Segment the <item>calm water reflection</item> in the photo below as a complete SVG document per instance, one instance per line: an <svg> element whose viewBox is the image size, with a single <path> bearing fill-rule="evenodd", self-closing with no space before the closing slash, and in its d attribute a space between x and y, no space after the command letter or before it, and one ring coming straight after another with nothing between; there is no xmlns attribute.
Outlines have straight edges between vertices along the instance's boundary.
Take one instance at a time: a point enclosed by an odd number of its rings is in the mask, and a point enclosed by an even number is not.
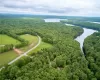
<svg viewBox="0 0 100 80"><path fill-rule="evenodd" d="M75 40L79 42L80 43L80 47L82 51L83 51L82 47L83 48L84 39L89 36L95 32L97 32L97 31L92 29L82 28L84 29L84 33L76 38Z"/></svg>
<svg viewBox="0 0 100 80"><path fill-rule="evenodd" d="M50 19L49 17L48 19L44 19L46 23L47 22L60 22L60 20L68 20L66 19L62 19L52 18Z"/></svg>

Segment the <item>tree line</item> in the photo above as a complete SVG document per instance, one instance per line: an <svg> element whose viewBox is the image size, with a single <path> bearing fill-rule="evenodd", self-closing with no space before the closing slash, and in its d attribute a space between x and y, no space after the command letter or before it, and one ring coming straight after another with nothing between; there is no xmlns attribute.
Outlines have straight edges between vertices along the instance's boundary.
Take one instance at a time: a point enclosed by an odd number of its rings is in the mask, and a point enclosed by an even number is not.
<svg viewBox="0 0 100 80"><path fill-rule="evenodd" d="M86 21L73 20L63 20L60 22L65 23L71 24L83 27L92 29L97 30L99 30L100 32L100 24L90 22Z"/></svg>
<svg viewBox="0 0 100 80"><path fill-rule="evenodd" d="M0 30L0 34L4 34L9 36L21 42L21 43L15 45L11 44L8 45L8 44L1 47L0 48L0 53L3 53L9 51L13 49L13 47L19 48L25 46L29 45L28 44L28 41L25 40L21 38L17 35L13 33L11 33L7 30L3 29L5 30Z"/></svg>

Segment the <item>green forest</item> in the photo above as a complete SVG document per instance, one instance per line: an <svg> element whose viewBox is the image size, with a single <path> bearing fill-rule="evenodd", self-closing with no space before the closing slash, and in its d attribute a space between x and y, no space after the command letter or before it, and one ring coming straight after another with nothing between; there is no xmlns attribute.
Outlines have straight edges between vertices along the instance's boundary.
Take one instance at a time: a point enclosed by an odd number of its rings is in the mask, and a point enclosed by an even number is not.
<svg viewBox="0 0 100 80"><path fill-rule="evenodd" d="M100 32L100 24L90 22L81 20L74 19L76 20L61 20L62 23L66 23L75 25L83 27L92 29L97 30L99 30Z"/></svg>
<svg viewBox="0 0 100 80"><path fill-rule="evenodd" d="M29 42L19 37L19 35L25 34L29 34L37 36L37 35L40 36L43 41L52 45L54 47L50 48L45 48L35 53L34 51L31 55L31 58L28 56L23 57L14 63L10 65L5 64L5 68L3 68L0 72L0 80L100 80L100 46L99 48L100 42L100 33L95 33L87 38L84 43L84 47L85 57L82 53L80 48L80 44L76 41L74 40L75 38L83 33L83 29L81 27L77 27L79 26L83 26L87 25L87 28L91 28L100 30L100 29L99 25L92 26L92 23L85 22L87 23L87 24L79 22L80 23L76 22L75 21L75 25L79 25L78 26L69 26L65 25L63 21L54 23L51 22L47 23L42 19L36 18L4 18L0 19L0 34L5 34L14 38L20 42L21 43L15 46L19 48L27 45L28 43ZM10 44L12 45L7 45L6 44L5 48L1 49L2 54L4 52L12 49L14 45ZM10 48L7 48L6 46L10 46ZM74 24L74 23L70 22L66 22L69 23L70 23Z"/></svg>
<svg viewBox="0 0 100 80"><path fill-rule="evenodd" d="M84 51L86 56L86 60L87 59L89 64L88 65L88 66L93 73L96 77L98 80L100 79L100 31L99 33L95 33L87 38L85 39L84 46Z"/></svg>

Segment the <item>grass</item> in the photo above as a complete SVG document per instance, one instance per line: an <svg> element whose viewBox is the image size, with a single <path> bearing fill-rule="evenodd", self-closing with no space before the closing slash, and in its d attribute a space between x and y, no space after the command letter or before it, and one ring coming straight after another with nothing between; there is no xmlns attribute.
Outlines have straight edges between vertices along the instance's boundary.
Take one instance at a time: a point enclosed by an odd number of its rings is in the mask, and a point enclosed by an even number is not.
<svg viewBox="0 0 100 80"><path fill-rule="evenodd" d="M1 66L8 63L9 62L14 59L19 55L17 54L12 50L13 51L10 51L3 53L0 54L0 66Z"/></svg>
<svg viewBox="0 0 100 80"><path fill-rule="evenodd" d="M21 43L19 41L9 36L2 34L0 34L0 45L13 44L15 45Z"/></svg>
<svg viewBox="0 0 100 80"><path fill-rule="evenodd" d="M4 65L10 62L11 60L15 59L16 57L18 57L18 54L15 53L12 49L11 51L5 52L4 53L0 54L0 66ZM38 37L37 36L33 36L28 34L26 35L26 34L25 35L20 35L20 37L26 40L29 41L29 46L23 47L19 49L23 51L26 52L29 48L34 47L38 43ZM41 49L43 49L43 48L51 48L52 46L51 44L48 43L45 43L45 42L41 41L40 45L35 49L29 53L30 56L31 54L35 53L35 52L40 51ZM16 44L16 40L8 36L5 35L0 35L0 37L2 36L3 38L2 39L7 39L3 41L4 44L7 44L8 43L8 44L11 44L11 43ZM30 45L32 46L30 47ZM7 41L7 40L9 40ZM31 44L32 44L32 45Z"/></svg>
<svg viewBox="0 0 100 80"><path fill-rule="evenodd" d="M23 34L25 35L20 35L20 37L28 41L29 41L29 45L22 48L20 49L25 52L26 51L35 46L38 42L38 38L39 37L28 34Z"/></svg>
<svg viewBox="0 0 100 80"><path fill-rule="evenodd" d="M6 52L0 54L0 66L4 65L4 64L6 64L17 57L19 55L15 53L13 50ZM6 35L0 35L0 39L1 39L0 44L5 45L5 44L16 44L16 41L17 41L17 43L21 43L16 40L17 40L12 38L13 38ZM33 44L32 47L36 45L37 42L38 42L38 39L37 36L32 36L32 35L20 35L20 37L26 40L29 41L29 45L31 44ZM29 49L29 46L26 46L26 47L21 48L23 51L27 51ZM2 39L1 38L2 38ZM34 44L33 43L34 43Z"/></svg>
<svg viewBox="0 0 100 80"><path fill-rule="evenodd" d="M51 48L53 46L51 44L41 41L40 45L35 49L28 54L30 55L39 51L42 49L47 48Z"/></svg>
<svg viewBox="0 0 100 80"><path fill-rule="evenodd" d="M18 56L13 50L10 51L2 53L0 53L0 66L1 66L8 63L9 62ZM17 40L9 36L2 34L0 34L0 45L15 44L13 45L20 44L20 41ZM1 47L2 47L2 46L1 45Z"/></svg>
<svg viewBox="0 0 100 80"><path fill-rule="evenodd" d="M4 65L5 64L6 64L17 57L18 57L18 53L17 55L12 49L11 51L5 52L0 54L0 66ZM22 51L26 51L30 48L35 46L36 45L38 41L38 37L37 36L33 36L28 34L29 35L24 34L26 35L20 35L20 37L28 41L29 41L29 45L32 44L34 45L30 46L32 47L28 46L20 48ZM16 40L6 35L0 35L0 37L2 37L3 42L2 40L3 45L6 44L13 44L11 43L16 44Z"/></svg>
<svg viewBox="0 0 100 80"><path fill-rule="evenodd" d="M20 35L20 37L30 42L29 43L29 44L34 43L32 42L37 43L38 38L39 37L28 34L23 34L25 35Z"/></svg>

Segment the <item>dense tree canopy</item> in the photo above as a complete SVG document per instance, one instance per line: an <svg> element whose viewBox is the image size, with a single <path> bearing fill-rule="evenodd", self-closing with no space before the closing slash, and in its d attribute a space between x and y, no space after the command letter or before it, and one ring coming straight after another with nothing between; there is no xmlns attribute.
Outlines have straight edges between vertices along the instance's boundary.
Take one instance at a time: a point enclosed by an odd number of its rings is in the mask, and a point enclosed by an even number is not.
<svg viewBox="0 0 100 80"><path fill-rule="evenodd" d="M100 80L100 31L99 33L95 33L87 38L85 39L84 46L84 51L86 56L86 60L87 59L89 63L88 66L94 74L95 76L96 78L97 76L97 80Z"/></svg>
<svg viewBox="0 0 100 80"><path fill-rule="evenodd" d="M7 67L3 69L2 70L0 73L0 80L97 80L99 75L99 72L95 74L98 76L95 76L93 72L88 66L89 65L87 60L85 58L80 49L79 44L78 42L74 40L77 36L83 33L83 29L79 27L66 26L65 24L61 23L45 23L43 20L39 19L21 19L16 18L18 19L0 19L0 29L4 30L8 30L10 33L18 35L21 34L25 34L27 33L35 35L39 35L42 39L44 41L49 43L53 45L53 48L47 49L43 49L35 54L33 52L32 56L31 54L32 58L28 57L24 57L19 60L13 64L9 66L5 66Z"/></svg>
<svg viewBox="0 0 100 80"><path fill-rule="evenodd" d="M97 30L99 30L100 32L100 24L89 22L76 20L63 20L60 22L71 24L83 27L92 29Z"/></svg>

